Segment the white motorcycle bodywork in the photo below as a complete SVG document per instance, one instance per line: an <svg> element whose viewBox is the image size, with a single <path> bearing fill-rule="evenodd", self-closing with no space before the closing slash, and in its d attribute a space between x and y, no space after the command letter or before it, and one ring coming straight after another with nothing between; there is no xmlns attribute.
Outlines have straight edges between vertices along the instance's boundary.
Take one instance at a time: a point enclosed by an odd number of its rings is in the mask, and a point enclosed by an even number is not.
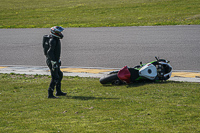
<svg viewBox="0 0 200 133"><path fill-rule="evenodd" d="M157 69L153 64L149 63L147 64L140 69L139 72L139 76L144 77L151 80L155 80L155 79L157 75Z"/></svg>

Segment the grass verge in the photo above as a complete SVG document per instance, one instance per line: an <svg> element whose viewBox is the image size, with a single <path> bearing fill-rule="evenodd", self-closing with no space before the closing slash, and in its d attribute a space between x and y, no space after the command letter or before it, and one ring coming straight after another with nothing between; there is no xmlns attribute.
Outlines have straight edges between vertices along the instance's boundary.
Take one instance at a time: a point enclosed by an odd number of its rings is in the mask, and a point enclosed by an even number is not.
<svg viewBox="0 0 200 133"><path fill-rule="evenodd" d="M114 26L133 26L166 25L181 25L196 24L200 24L200 0L100 0L78 0L74 1L62 0L57 1L53 0L1 0L0 9L0 28L27 28L50 27L54 25L60 25L64 27L91 27Z"/></svg>
<svg viewBox="0 0 200 133"><path fill-rule="evenodd" d="M157 83L141 83L119 86L114 86L108 85L104 86L99 83L98 79L92 78L68 77L64 77L62 84L62 90L68 93L68 96L57 99L47 99L47 89L50 81L50 77L37 75L35 76L27 75L5 74L0 74L0 132L59 132L131 132L164 132L162 133L171 132L200 132L200 127L199 123L200 119L200 90L199 83L174 82L170 81Z"/></svg>

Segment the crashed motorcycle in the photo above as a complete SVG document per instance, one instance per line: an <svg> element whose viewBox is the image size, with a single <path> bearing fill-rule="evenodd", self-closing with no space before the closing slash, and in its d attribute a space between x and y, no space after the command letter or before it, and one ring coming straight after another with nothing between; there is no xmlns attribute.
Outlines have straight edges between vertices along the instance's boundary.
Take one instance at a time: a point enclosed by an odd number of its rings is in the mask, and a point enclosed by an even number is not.
<svg viewBox="0 0 200 133"><path fill-rule="evenodd" d="M156 60L145 64L142 64L142 62L140 62L140 65L138 65L132 68L127 67L129 66L124 66L121 70L117 71L113 71L111 72L107 75L99 79L101 84L106 84L110 83L114 85L118 85L125 84L133 83L139 81L155 81L160 80L160 81L164 80L168 80L171 76L172 72L172 66L168 63L171 62L164 59L160 59L156 57L155 56Z"/></svg>

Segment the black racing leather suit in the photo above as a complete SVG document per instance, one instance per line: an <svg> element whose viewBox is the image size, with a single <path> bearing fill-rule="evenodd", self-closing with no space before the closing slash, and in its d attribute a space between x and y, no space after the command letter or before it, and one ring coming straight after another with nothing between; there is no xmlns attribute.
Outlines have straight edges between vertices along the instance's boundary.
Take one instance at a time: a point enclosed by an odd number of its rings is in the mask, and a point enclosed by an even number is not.
<svg viewBox="0 0 200 133"><path fill-rule="evenodd" d="M52 78L50 83L49 90L52 90L53 91L55 86L56 86L56 90L59 91L60 91L62 78L63 78L63 74L61 70L60 71L60 67L61 63L59 63L61 51L61 43L59 38L55 37L52 36L52 37L49 42L49 51L48 49L46 57L46 62L51 72L51 76ZM51 61L53 61L57 62L57 65L58 67L54 69L53 68Z"/></svg>

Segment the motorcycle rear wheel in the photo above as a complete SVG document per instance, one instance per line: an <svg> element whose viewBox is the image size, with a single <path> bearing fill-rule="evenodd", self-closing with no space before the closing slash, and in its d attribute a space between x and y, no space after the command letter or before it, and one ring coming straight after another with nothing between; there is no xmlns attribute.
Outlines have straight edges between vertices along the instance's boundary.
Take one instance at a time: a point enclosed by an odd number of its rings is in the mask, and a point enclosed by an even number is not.
<svg viewBox="0 0 200 133"><path fill-rule="evenodd" d="M118 74L113 74L109 75L106 77L99 78L101 79L99 80L101 84L113 83L114 82L117 80L119 80L118 76L116 75Z"/></svg>

